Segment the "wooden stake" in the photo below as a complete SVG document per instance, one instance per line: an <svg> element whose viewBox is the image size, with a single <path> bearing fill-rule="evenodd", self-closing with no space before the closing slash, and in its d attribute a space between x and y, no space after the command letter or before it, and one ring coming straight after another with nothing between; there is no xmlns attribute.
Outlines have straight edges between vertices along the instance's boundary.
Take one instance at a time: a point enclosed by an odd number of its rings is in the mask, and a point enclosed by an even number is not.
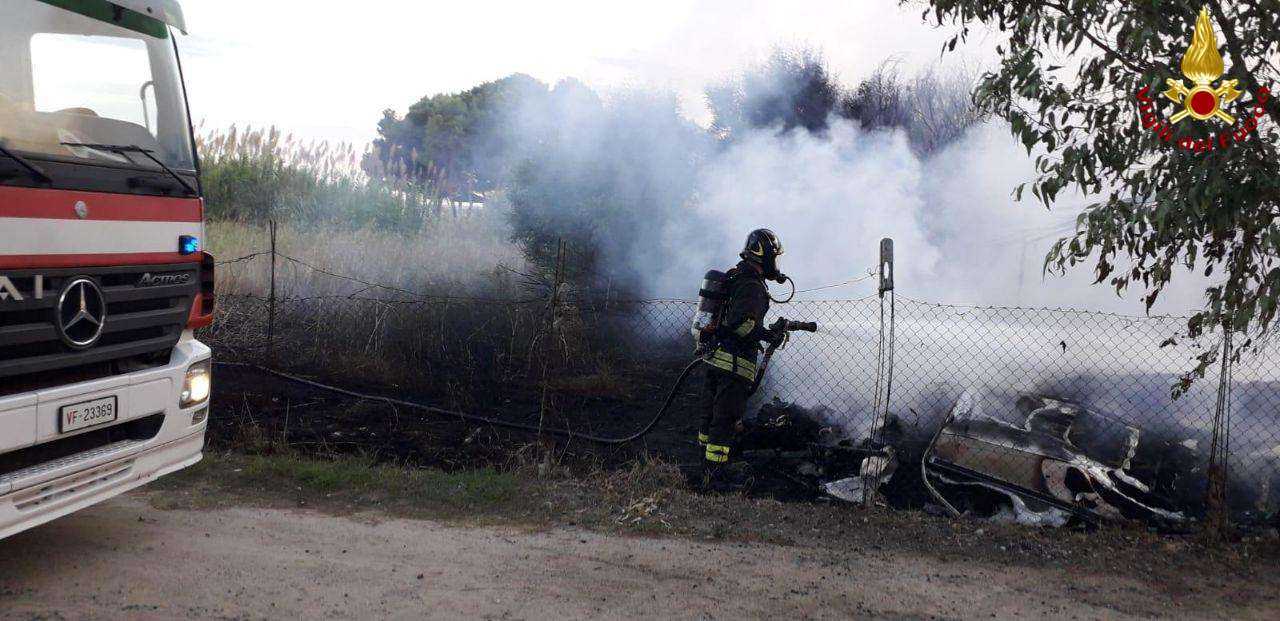
<svg viewBox="0 0 1280 621"><path fill-rule="evenodd" d="M272 219L269 223L270 249L270 281L269 304L267 343L268 347L268 363L275 364L274 330L276 313L276 303L277 289L276 274L277 252L277 222Z"/></svg>

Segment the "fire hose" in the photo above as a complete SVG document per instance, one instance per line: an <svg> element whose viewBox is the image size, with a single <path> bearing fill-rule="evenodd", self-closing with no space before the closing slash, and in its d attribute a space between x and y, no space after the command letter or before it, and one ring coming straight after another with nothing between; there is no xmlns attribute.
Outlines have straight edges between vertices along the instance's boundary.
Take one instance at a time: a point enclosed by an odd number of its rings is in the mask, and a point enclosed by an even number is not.
<svg viewBox="0 0 1280 621"><path fill-rule="evenodd" d="M330 392L364 400L379 401L395 406L399 406L504 428L548 434L606 445L625 445L640 439L647 435L668 413L676 395L696 366L707 358L700 356L691 361L683 370L669 391L660 409L644 426L630 435L619 437L608 437L562 429L547 428L452 410L406 400L360 392L309 379L293 374L256 364L233 362L214 362L216 366L248 368L282 379ZM770 328L780 330L784 337L770 344L752 387L752 395L759 388L770 361L775 351L785 345L789 333L795 331L816 332L817 327L815 322L795 322L780 318Z"/></svg>

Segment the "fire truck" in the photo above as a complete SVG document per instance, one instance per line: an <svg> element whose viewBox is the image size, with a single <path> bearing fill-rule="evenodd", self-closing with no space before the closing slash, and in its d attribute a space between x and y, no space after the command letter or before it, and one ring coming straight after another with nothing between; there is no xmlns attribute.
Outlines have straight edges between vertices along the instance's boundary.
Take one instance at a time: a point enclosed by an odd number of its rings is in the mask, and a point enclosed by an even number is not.
<svg viewBox="0 0 1280 621"><path fill-rule="evenodd" d="M182 10L174 0L0 0L0 539L93 505L201 460L211 390L211 352L192 332L211 323L214 310L213 258L202 250L204 227L199 169L176 38L186 30Z"/></svg>

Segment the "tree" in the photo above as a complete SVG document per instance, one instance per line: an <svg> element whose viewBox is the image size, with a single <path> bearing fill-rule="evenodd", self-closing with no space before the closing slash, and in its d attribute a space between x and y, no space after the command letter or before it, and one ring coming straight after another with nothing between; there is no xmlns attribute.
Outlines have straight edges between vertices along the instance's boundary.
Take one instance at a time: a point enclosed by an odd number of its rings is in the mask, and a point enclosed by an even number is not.
<svg viewBox="0 0 1280 621"><path fill-rule="evenodd" d="M1048 208L1069 187L1092 199L1071 237L1059 240L1046 257L1046 270L1060 271L1092 263L1099 283L1107 283L1118 292L1141 287L1148 310L1177 272L1198 271L1219 281L1206 290L1205 305L1188 322L1188 336L1194 337L1221 327L1247 336L1234 351L1235 357L1273 329L1280 286L1280 173L1276 139L1280 110L1270 100L1269 86L1279 74L1271 59L1280 43L1280 16L1275 0L1209 1L1199 37L1204 42L1194 56L1214 74L1213 58L1226 58L1224 80L1236 80L1243 95L1223 108L1236 122L1169 120L1184 107L1163 95L1169 80L1185 80L1183 63L1201 7L1200 0L1133 2L1125 0L932 0L923 17L960 29L945 49L968 37L977 22L1003 33L998 48L1000 67L983 75L974 97L979 106L1008 120L1012 132L1036 157L1038 177L1015 190L1018 197L1026 187ZM1201 376L1217 355L1206 350L1193 373ZM1224 45L1212 44L1215 33Z"/></svg>
<svg viewBox="0 0 1280 621"><path fill-rule="evenodd" d="M827 130L830 114L836 110L841 96L841 88L818 52L806 49L792 50L777 47L766 61L746 71L737 79L707 89L707 100L713 114L712 129L724 136L731 136L753 129L775 127L786 133L798 127L817 133Z"/></svg>
<svg viewBox="0 0 1280 621"><path fill-rule="evenodd" d="M765 62L750 67L738 77L707 89L706 98L713 114L712 129L720 138L730 140L756 130L774 128L783 133L799 128L823 136L834 118L855 121L865 130L901 130L917 152L927 156L957 140L982 118L971 102L972 74L962 71L944 77L931 70L904 77L893 62L886 62L876 72L852 89L846 89L828 69L820 53L809 49L776 48Z"/></svg>
<svg viewBox="0 0 1280 621"><path fill-rule="evenodd" d="M514 74L500 80L484 83L462 92L428 96L413 104L402 119L392 110L385 111L378 125L379 138L373 143L381 161L376 169L400 171L433 192L438 206L444 199L472 190L482 191L495 188L505 177L509 132L502 126L515 116L512 112L533 97L546 97L547 86L524 74Z"/></svg>
<svg viewBox="0 0 1280 621"><path fill-rule="evenodd" d="M895 62L886 62L856 87L843 96L837 113L844 118L858 121L864 130L897 129L905 134L916 153L927 157L962 138L970 128L983 119L983 114L973 106L971 96L974 84L974 76L965 70L944 74L932 69L904 78Z"/></svg>

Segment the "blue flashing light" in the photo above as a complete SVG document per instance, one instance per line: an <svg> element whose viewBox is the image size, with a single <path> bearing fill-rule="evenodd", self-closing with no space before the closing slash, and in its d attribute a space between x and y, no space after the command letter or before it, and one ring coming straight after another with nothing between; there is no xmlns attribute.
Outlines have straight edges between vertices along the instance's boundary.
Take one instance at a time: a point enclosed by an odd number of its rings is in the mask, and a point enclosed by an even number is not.
<svg viewBox="0 0 1280 621"><path fill-rule="evenodd" d="M194 254L200 251L200 243L198 238L194 236L184 235L179 237L179 253L182 255L189 255Z"/></svg>

